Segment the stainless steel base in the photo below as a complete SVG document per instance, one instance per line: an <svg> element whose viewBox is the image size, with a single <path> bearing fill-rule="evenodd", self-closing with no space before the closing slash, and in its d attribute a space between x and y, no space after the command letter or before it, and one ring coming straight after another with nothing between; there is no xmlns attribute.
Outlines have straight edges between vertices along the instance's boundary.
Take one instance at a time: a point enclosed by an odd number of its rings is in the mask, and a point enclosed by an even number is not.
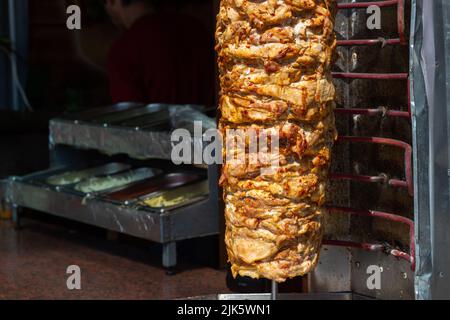
<svg viewBox="0 0 450 320"><path fill-rule="evenodd" d="M299 293L289 294L277 294L277 300L351 300L372 299L367 297L352 293L353 292L343 292L341 293L317 293L303 294ZM186 298L189 300L230 300L228 301L237 300L271 300L271 293L242 294L237 293L235 294L225 294L209 295Z"/></svg>
<svg viewBox="0 0 450 320"><path fill-rule="evenodd" d="M44 180L39 178L51 175L53 171L49 170L24 177L14 177L8 181L5 194L7 201L14 207L13 216L16 227L20 226L20 208L24 207L95 226L149 240L163 244L163 252L162 263L164 267L169 268L173 267L177 264L176 247L176 241L217 234L219 230L218 216L214 199L207 199L182 207L166 211L147 210L106 201L101 198L85 197L64 190L43 185L35 182Z"/></svg>

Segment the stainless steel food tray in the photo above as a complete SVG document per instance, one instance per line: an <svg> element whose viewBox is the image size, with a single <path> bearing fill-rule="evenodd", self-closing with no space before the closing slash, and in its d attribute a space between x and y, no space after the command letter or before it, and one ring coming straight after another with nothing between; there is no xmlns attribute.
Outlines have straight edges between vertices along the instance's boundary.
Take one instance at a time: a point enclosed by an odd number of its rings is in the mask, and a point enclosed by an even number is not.
<svg viewBox="0 0 450 320"><path fill-rule="evenodd" d="M141 201L137 201L133 204L138 208L139 208L143 210L158 210L162 212L176 210L176 209L191 205L195 203L203 200L207 198L206 194L205 196L202 196L191 198L182 203L170 206L164 207L159 207L159 208L147 206Z"/></svg>
<svg viewBox="0 0 450 320"><path fill-rule="evenodd" d="M59 185L50 183L49 184L48 179L55 176L70 172L78 171L87 172L91 177L95 177L115 174L131 169L130 165L122 163L116 163L114 162L103 165L97 165L86 167L78 167L80 168L63 166L59 168L53 168L52 171L53 174L51 176L39 175L39 179L34 182L39 183L57 188L69 186L74 184Z"/></svg>
<svg viewBox="0 0 450 320"><path fill-rule="evenodd" d="M131 202L134 198L137 202L143 198L141 197L147 197L156 193L192 184L202 180L202 175L189 172L175 172L155 177L155 179L138 182L131 184L126 187L116 190L110 192L102 195L103 198L112 202L117 202L121 203L126 202ZM128 196L122 195L121 197L120 193L128 193Z"/></svg>
<svg viewBox="0 0 450 320"><path fill-rule="evenodd" d="M185 200L181 203L169 206L157 207L152 207L145 204L144 202L148 199L163 195L167 192L171 192L173 190L169 190L165 189L167 190L162 190L158 191L139 197L136 201L134 205L138 207L144 208L150 208L150 210L157 210L164 211L169 210L174 210L178 208L190 205L194 203L202 200L208 197L208 193L203 193L202 195L196 196ZM198 182L191 183L173 189L174 192L176 189L183 188L187 188L192 187L196 185L204 184L208 182L205 180Z"/></svg>
<svg viewBox="0 0 450 320"><path fill-rule="evenodd" d="M84 185L85 183L92 182L92 178L83 180L78 183L74 184L70 186L70 191L84 196L87 195L103 195L108 193L117 191L125 189L140 182L151 179L157 177L163 173L161 169L142 167L140 168L132 168L134 169L118 172L117 174L109 175L111 177L124 174L125 175L129 174L133 171L137 175L141 174L140 178L132 182L127 183L120 186L112 187L102 190L98 191L86 192L79 190L80 186ZM149 174L149 176L145 176L145 173ZM144 171L144 174L140 173ZM98 177L92 177L95 178L100 178Z"/></svg>
<svg viewBox="0 0 450 320"><path fill-rule="evenodd" d="M22 177L11 177L7 183L6 200L15 205L49 213L58 216L85 223L118 232L161 243L166 243L191 238L217 234L219 230L219 223L214 199L206 199L185 207L174 210L166 210L162 211L138 209L132 206L121 205L106 201L96 197L84 197L80 195L48 187L35 183L35 181L42 181L43 177L54 175L54 170L49 170Z"/></svg>

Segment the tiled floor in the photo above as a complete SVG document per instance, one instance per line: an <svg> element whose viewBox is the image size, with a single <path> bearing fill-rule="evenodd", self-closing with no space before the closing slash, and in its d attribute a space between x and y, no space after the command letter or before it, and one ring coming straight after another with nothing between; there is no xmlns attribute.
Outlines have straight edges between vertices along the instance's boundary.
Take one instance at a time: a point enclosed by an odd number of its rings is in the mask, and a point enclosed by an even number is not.
<svg viewBox="0 0 450 320"><path fill-rule="evenodd" d="M168 277L160 266L160 246L136 239L123 237L118 241L107 241L103 230L44 216L39 219L23 219L23 229L15 231L9 221L0 221L0 299L168 299L227 292L226 283L226 273L209 266L210 263L194 257L200 253L191 254L192 243L179 246L180 260L180 272ZM68 290L66 283L67 279L66 268L70 265L78 265L81 269L81 290Z"/></svg>

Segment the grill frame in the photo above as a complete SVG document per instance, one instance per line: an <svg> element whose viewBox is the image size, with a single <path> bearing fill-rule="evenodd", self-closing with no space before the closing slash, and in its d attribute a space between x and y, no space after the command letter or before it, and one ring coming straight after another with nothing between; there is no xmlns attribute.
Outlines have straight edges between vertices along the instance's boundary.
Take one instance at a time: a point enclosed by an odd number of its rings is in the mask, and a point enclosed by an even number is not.
<svg viewBox="0 0 450 320"><path fill-rule="evenodd" d="M406 80L409 101L407 111L396 110L380 107L347 109L339 108L334 111L337 116L347 115L395 117L409 120L412 128L412 146L401 141L391 141L395 145L405 147L405 180L391 183L391 187L406 187L414 202L414 219L382 212L329 205L331 214L345 214L381 218L404 223L409 225L410 253L402 252L377 243L376 244L346 240L328 239L324 241L325 249L323 256L323 263L311 275L309 281L312 291L339 291L343 288L359 294L367 294L376 298L437 299L450 299L450 293L450 256L448 252L450 221L450 128L450 88L445 85L450 82L450 4L443 1L411 0L411 21L409 42L405 41L404 20L400 15L405 9L405 1L379 1L360 3L345 3L337 5L339 9L365 8L373 4L388 6L397 5L397 21L399 37L394 39L372 39L342 40L337 43L341 46L409 45L409 69L407 73L381 74L335 73L335 78L348 79L361 79ZM384 276L391 287L384 291L369 292L363 283L367 277L364 267L374 263L381 263L391 269ZM385 183L388 179L384 176L355 175L344 173L335 173L330 176L332 180L341 179L372 183ZM344 137L351 144L362 137ZM400 259L392 259L379 252L387 253ZM405 270L407 262L411 267L410 271ZM349 248L347 252L339 247ZM369 143L371 137L365 137ZM412 289L411 294L405 291Z"/></svg>
<svg viewBox="0 0 450 320"><path fill-rule="evenodd" d="M355 208L330 204L328 208L329 216L348 215L349 222L356 216L360 216L364 219L374 218L394 222L398 222L408 226L409 251L403 251L390 245L386 242L372 243L352 240L350 229L348 237L334 236L324 239L323 244L325 249L323 263L309 278L309 288L310 292L337 291L346 290L379 298L404 298L408 299L414 297L413 286L414 272L416 268L416 233L414 221L405 216L411 216L412 212L402 215L366 208ZM384 185L391 188L407 190L410 197L414 197L414 191L412 158L413 152L411 144L401 140L377 136L342 135L338 139L338 144L345 143L349 145L358 143L386 145L404 150L404 179L396 179L390 178L384 173L377 175L355 174L343 172L330 172L330 180L341 180ZM404 81L407 95L407 105L401 108L405 110L383 107L353 108L344 105L344 108L335 108L335 117L341 117L346 115L404 119L411 124L410 85L410 78L409 69L401 72L371 73L343 72L333 72L333 78L345 81L352 81L356 79L364 79L364 81L391 80ZM397 6L396 19L398 38L359 39L337 40L338 47L361 46L373 47L378 44L383 48L387 46L408 46L405 33L405 0L393 0L391 1L356 2L342 3L338 4L338 10L364 9L372 5L383 7ZM373 292L365 288L367 276L360 265L369 266L369 261L374 261L378 264L388 266L390 273L389 277L397 284L388 290ZM395 274L401 275L406 282L399 281ZM339 267L329 265L331 261L339 265ZM338 248L344 247L349 251L343 251ZM393 259L388 258L385 254L390 255Z"/></svg>

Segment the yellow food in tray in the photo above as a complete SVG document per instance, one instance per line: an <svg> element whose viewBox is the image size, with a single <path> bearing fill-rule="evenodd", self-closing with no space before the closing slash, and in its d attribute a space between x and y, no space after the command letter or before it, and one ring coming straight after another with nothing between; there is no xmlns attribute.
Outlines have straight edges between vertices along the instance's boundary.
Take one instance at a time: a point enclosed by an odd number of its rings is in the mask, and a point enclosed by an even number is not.
<svg viewBox="0 0 450 320"><path fill-rule="evenodd" d="M165 191L155 194L143 200L142 204L149 207L154 208L168 208L176 206L181 206L186 204L190 202L191 200L203 197L206 197L209 193L208 181L206 180L199 183L194 184Z"/></svg>
<svg viewBox="0 0 450 320"><path fill-rule="evenodd" d="M145 200L144 202L147 206L155 208L168 207L174 206L179 204L185 201L186 197L185 196L181 196L171 199L166 199L165 195L161 195Z"/></svg>

